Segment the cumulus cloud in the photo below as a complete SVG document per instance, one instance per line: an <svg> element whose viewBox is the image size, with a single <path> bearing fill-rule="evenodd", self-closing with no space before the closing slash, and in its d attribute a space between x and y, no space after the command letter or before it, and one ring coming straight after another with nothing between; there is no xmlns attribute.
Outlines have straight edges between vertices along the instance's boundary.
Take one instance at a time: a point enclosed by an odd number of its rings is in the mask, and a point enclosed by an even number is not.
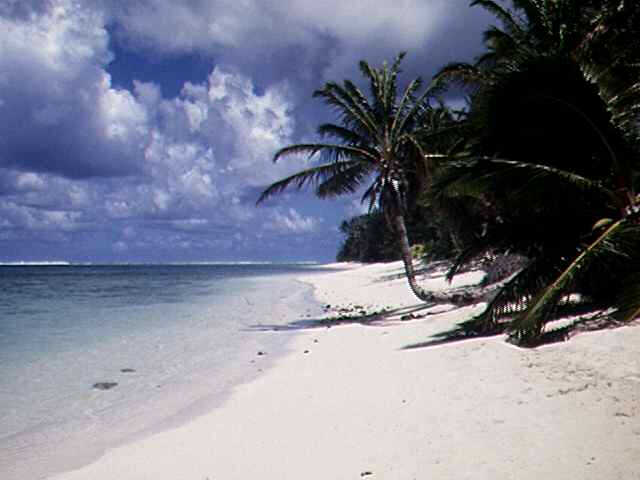
<svg viewBox="0 0 640 480"><path fill-rule="evenodd" d="M277 2L264 2L257 0L234 1L222 0L198 0L190 2L173 2L166 0L129 1L125 6L113 3L111 11L119 19L122 32L134 41L143 42L168 51L187 51L217 48L233 48L244 47L253 50L273 49L295 44L315 44L323 34L351 44L357 44L368 38L385 36L387 42L407 48L419 46L437 28L438 18L450 13L452 4L463 4L449 0L402 0L392 3L380 0L357 0L350 2L331 0L320 2L311 2L303 0L284 0ZM174 35L164 35L165 31L173 31Z"/></svg>
<svg viewBox="0 0 640 480"><path fill-rule="evenodd" d="M322 220L311 217L306 217L302 215L294 208L289 208L284 212L279 209L277 209L271 213L271 222L266 225L267 229L275 230L282 233L305 233L315 231Z"/></svg>
<svg viewBox="0 0 640 480"><path fill-rule="evenodd" d="M20 170L55 173L74 178L108 175L125 175L137 172L136 156L139 152L144 134L144 112L136 106L129 92L112 89L109 76L102 67L110 60L107 32L104 27L105 18L101 13L84 9L79 3L68 0L57 0L47 10L33 12L28 16L0 16L0 98L2 102L0 114L0 165Z"/></svg>
<svg viewBox="0 0 640 480"><path fill-rule="evenodd" d="M198 0L187 2L164 0L131 1L124 4L114 1L109 3L108 11L117 21L117 33L122 40L136 46L168 53L207 52L223 63L236 63L237 56L242 56L244 68L256 75L272 75L267 62L275 62L278 70L289 76L314 81L319 68L323 79L341 78L354 71L354 63L363 58L376 62L392 57L401 50L420 51L419 57L412 60L414 69L433 69L444 62L457 59L453 51L473 54L474 50L459 45L477 46L480 34L490 17L479 9L468 9L469 0L400 0L393 2L382 0L356 0L348 2L337 0L317 2L306 0L281 0L275 3L256 0L233 1L225 0Z"/></svg>
<svg viewBox="0 0 640 480"><path fill-rule="evenodd" d="M279 82L259 91L249 77L232 70L214 67L206 80L200 83L186 82L177 98L163 98L158 83L135 81L131 91L113 86L107 70L110 57L104 11L84 8L82 4L68 0L55 0L29 10L5 7L0 25L0 89L3 114L0 119L0 209L2 240L16 240L47 231L47 241L68 242L81 237L103 241L113 253L122 254L148 248L229 248L246 243L258 232L271 227L273 217L258 214L253 204L256 190L300 166L285 161L273 166L270 160L277 149L293 141L292 99L285 82ZM300 217L297 213L276 217L281 225L297 232L312 232L313 219Z"/></svg>
<svg viewBox="0 0 640 480"><path fill-rule="evenodd" d="M308 98L311 91L328 78L356 77L355 61L365 57L375 63L404 49L420 51L430 43L445 57L458 38L477 33L483 23L469 17L466 0L401 0L392 4L378 0L348 2L288 0L278 2L210 0L171 1L167 0L6 0L0 3L0 239L3 252L20 258L51 250L51 244L72 254L102 257L155 255L165 261L168 255L204 258L226 257L290 255L293 244L301 256L332 252L338 236L324 227L356 210L349 199L328 209L308 201L309 195L288 195L257 210L253 203L264 186L307 165L308 158L289 158L274 164L270 160L279 147L307 138L318 117ZM206 78L183 80L178 94L163 97L162 78L131 78L124 83L109 74L115 51L166 58L178 58L187 53L214 60ZM417 71L422 59L417 54L407 68Z"/></svg>

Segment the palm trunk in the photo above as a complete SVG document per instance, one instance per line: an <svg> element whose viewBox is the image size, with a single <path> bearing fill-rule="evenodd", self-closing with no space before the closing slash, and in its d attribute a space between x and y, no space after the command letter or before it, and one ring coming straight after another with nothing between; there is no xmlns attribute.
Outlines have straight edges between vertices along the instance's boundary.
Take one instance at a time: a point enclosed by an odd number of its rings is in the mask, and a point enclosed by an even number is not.
<svg viewBox="0 0 640 480"><path fill-rule="evenodd" d="M407 279L410 287L415 296L422 301L432 303L452 304L458 306L464 306L474 304L480 302L490 302L498 292L500 286L507 281L503 280L491 286L472 289L463 289L462 291L448 292L429 292L420 287L417 282L404 217L402 214L394 214L393 221L400 246Z"/></svg>
<svg viewBox="0 0 640 480"><path fill-rule="evenodd" d="M410 287L415 296L419 299L426 302L433 301L433 295L427 292L417 284L412 255L409 244L407 232L404 217L402 214L396 214L393 219L401 250L402 259L405 267L406 276Z"/></svg>

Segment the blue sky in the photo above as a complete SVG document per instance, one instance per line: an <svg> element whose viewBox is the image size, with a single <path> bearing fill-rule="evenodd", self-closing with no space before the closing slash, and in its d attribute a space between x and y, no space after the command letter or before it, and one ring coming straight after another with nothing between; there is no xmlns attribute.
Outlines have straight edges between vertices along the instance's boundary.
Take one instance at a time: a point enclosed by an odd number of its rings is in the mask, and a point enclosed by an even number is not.
<svg viewBox="0 0 640 480"><path fill-rule="evenodd" d="M327 80L358 79L357 61L364 59L375 65L405 49L404 79L421 75L427 80L446 62L471 59L480 52L481 34L491 20L482 9L468 7L468 0L351 0L32 0L3 0L0 4L0 261L109 261L333 260L340 241L339 222L362 211L357 197L318 201L310 192L290 192L256 208L256 196L266 185L310 164L307 158L291 158L274 165L270 160L278 147L313 139L316 124L331 119L330 112L310 95Z"/></svg>

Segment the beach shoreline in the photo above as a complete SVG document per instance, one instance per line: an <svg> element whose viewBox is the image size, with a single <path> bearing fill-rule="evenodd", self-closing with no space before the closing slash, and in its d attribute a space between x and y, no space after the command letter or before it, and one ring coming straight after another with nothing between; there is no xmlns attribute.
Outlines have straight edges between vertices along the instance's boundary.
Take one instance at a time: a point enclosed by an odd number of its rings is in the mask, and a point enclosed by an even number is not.
<svg viewBox="0 0 640 480"><path fill-rule="evenodd" d="M176 324L175 332L181 335L172 337L175 345L162 347L173 354L178 349L189 349L193 356L189 364L197 368L187 371L181 368L181 358L169 354L164 365L157 365L158 369L173 368L176 373L165 383L155 383L161 376L143 358L124 360L117 355L117 348L101 365L85 368L78 381L80 392L59 386L59 390L73 407L74 416L63 422L48 416L46 411L39 411L33 421L35 428L27 425L13 433L10 429L3 432L0 453L0 476L3 480L42 479L88 465L98 460L108 451L184 425L224 404L237 385L250 382L272 367L278 359L289 354L289 344L295 332L277 331L271 327L284 325L298 318L299 314L316 316L321 310L314 299L312 287L297 280L298 273L284 273L275 278L257 275L248 291L237 290L230 302L234 312L216 302L220 297L214 296L194 309L194 318L204 326L212 318L211 333L220 331L214 324L217 319L231 313L232 329L238 331L222 349L206 341L213 340L203 327L203 337L194 341L185 337L194 327L181 323L180 312L187 313L179 307L165 310L168 324ZM114 388L102 390L91 387L92 381L114 381ZM135 334L130 337L115 338L116 348L123 341L134 343L141 338ZM82 356L65 355L72 369ZM151 335L146 342L151 344L164 340ZM270 301L271 296L287 300L275 303ZM249 312L263 312L265 317L255 316ZM92 349L78 345L90 355ZM219 358L225 361L220 364L212 363ZM264 286L254 293L257 284ZM234 281L240 286L244 285L242 280ZM140 396L145 388L149 395ZM100 410L93 412L94 405L98 405ZM102 338L103 344L112 339ZM212 353L203 350L213 347ZM13 403L11 408L21 408ZM42 354L42 362L48 358Z"/></svg>
<svg viewBox="0 0 640 480"><path fill-rule="evenodd" d="M313 285L316 299L331 311L339 308L372 311L394 308L396 313L374 323L351 322L339 325L312 323L303 317L286 332L293 332L288 354L275 360L272 368L236 388L222 405L179 427L157 433L112 450L90 465L49 478L59 480L207 479L346 479L493 478L497 479L580 478L640 478L637 466L640 450L640 329L635 326L577 335L568 342L525 350L506 343L501 335L430 346L429 341L482 309L481 305L457 309L425 310L410 294L399 263L367 265L334 265L336 271L299 278ZM428 289L449 289L442 272L433 272L420 281ZM482 271L456 276L454 287L474 283L480 280ZM417 318L403 321L400 314L411 310Z"/></svg>

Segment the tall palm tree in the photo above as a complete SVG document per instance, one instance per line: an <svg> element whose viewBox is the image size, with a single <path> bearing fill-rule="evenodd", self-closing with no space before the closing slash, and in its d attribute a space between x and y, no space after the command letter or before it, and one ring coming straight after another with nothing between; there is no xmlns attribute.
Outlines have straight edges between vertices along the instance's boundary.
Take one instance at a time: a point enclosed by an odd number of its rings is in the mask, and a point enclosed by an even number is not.
<svg viewBox="0 0 640 480"><path fill-rule="evenodd" d="M638 140L639 83L633 80L632 54L610 56L607 66L599 54L610 23L620 18L610 4L625 4L620 0L512 0L512 11L491 0L477 0L471 3L491 10L502 22L503 28L492 27L485 35L488 50L474 65L456 64L444 68L440 76L471 86L473 102L469 118L470 139L466 158L450 165L437 188L442 194L466 195L492 202L497 213L480 242L461 261L485 249L516 251L529 257L530 264L504 284L472 326L483 331L501 328L500 321L511 317L511 338L521 343L535 342L543 332L543 328L569 294L578 292L599 308L614 306L617 319L629 320L640 314L640 228L635 180L640 172Z"/></svg>
<svg viewBox="0 0 640 480"><path fill-rule="evenodd" d="M390 67L385 61L381 68L374 68L364 61L359 64L361 72L369 85L369 96L365 95L351 80L345 80L342 85L331 81L313 93L336 111L339 122L322 124L318 128L319 135L333 141L327 142L297 144L281 148L274 156L274 162L285 156L305 154L312 158L317 155L325 162L294 174L273 184L263 191L257 204L291 186L300 188L313 183L317 197L324 198L353 193L367 185L362 198L372 208L378 205L397 237L410 288L419 299L430 302L434 294L425 291L417 284L405 221L405 217L414 205L418 195L430 181L434 161L438 156L424 147L436 138L452 119L446 109L432 107L433 89L423 89L422 78L416 78L398 95L397 77L400 72L400 64L405 54L401 52Z"/></svg>

